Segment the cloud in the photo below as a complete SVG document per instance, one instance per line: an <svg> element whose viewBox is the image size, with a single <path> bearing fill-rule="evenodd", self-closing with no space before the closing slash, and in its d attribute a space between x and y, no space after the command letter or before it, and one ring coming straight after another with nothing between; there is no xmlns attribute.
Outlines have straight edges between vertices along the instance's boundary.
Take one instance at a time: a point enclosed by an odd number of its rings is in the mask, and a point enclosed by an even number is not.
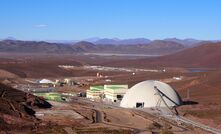
<svg viewBox="0 0 221 134"><path fill-rule="evenodd" d="M37 24L39 25L34 25L34 27L39 28L44 28L49 26L45 24Z"/></svg>

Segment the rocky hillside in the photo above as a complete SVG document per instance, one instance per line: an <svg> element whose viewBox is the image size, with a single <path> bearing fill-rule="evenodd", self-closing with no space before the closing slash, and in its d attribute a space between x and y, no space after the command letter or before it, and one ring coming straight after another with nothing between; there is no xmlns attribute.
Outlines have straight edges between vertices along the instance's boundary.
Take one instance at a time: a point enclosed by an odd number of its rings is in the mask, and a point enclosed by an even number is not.
<svg viewBox="0 0 221 134"><path fill-rule="evenodd" d="M10 87L3 84L0 84L0 130L9 130L15 128L17 129L20 128L28 126L32 127L38 122L36 118L34 116L35 112L34 109L37 108L50 108L51 106L48 102L30 94L26 93Z"/></svg>

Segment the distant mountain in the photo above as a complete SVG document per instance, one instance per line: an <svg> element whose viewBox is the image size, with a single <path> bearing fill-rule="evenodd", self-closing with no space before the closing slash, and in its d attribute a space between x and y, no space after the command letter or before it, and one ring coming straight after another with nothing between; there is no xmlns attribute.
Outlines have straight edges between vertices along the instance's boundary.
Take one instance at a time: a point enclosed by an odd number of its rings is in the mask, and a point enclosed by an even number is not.
<svg viewBox="0 0 221 134"><path fill-rule="evenodd" d="M156 40L151 42L147 45L146 46L147 48L154 49L158 48L165 49L173 49L177 50L180 49L184 49L185 47L185 46L179 43L172 41L158 40Z"/></svg>
<svg viewBox="0 0 221 134"><path fill-rule="evenodd" d="M151 40L143 38L128 39L123 39L123 40L115 38L113 39L103 38L105 39L100 39L92 43L99 44L104 44L102 45L106 44L119 45L132 45L143 44L147 44L151 42Z"/></svg>
<svg viewBox="0 0 221 134"><path fill-rule="evenodd" d="M146 53L152 53L164 55L174 53L182 50L186 48L184 45L171 41L156 40L154 41L153 41L146 45L140 45L141 47L141 49L145 50Z"/></svg>
<svg viewBox="0 0 221 134"><path fill-rule="evenodd" d="M97 46L94 44L90 42L85 41L81 41L79 42L78 42L71 46L73 50L75 50L79 52L83 52L94 51L97 49Z"/></svg>
<svg viewBox="0 0 221 134"><path fill-rule="evenodd" d="M97 44L115 44L115 45L119 43L118 41L121 41L118 39L114 39L102 38L104 39L100 39L92 43Z"/></svg>
<svg viewBox="0 0 221 134"><path fill-rule="evenodd" d="M188 38L190 39L184 39L172 38L163 39L166 41L171 41L176 42L180 44L185 45L187 47L193 47L199 45L199 43L203 41L204 40L199 40Z"/></svg>
<svg viewBox="0 0 221 134"><path fill-rule="evenodd" d="M42 41L39 42L35 41L27 41L9 40L2 40L4 41L0 41L0 52L6 52L23 53L70 53L77 52L77 50L73 50L69 45L65 45L56 43L50 43Z"/></svg>
<svg viewBox="0 0 221 134"><path fill-rule="evenodd" d="M73 45L72 46L73 49L81 52L96 53L120 53L129 54L127 53L134 54L138 54L163 55L172 53L180 51L186 48L182 45L178 43L170 41L165 41L157 40L159 41L154 41L147 44L142 44L126 45L106 44L94 44L89 42L83 41L77 43Z"/></svg>
<svg viewBox="0 0 221 134"><path fill-rule="evenodd" d="M215 43L213 43L209 42L193 48L187 49L183 51L170 55L157 58L155 61L151 61L155 64L160 64L170 66L176 66L195 67L216 67L221 67L221 42Z"/></svg>
<svg viewBox="0 0 221 134"><path fill-rule="evenodd" d="M119 66L146 67L180 67L195 68L193 67L200 68L221 68L221 42L215 43L211 43L211 42L199 46L187 49L184 50L176 53L164 56L153 58L146 58L137 60L121 61L113 62L109 63L105 63L106 65L115 66Z"/></svg>
<svg viewBox="0 0 221 134"><path fill-rule="evenodd" d="M45 42L52 43L58 43L66 45L74 44L75 43L79 41L76 40L44 40Z"/></svg>
<svg viewBox="0 0 221 134"><path fill-rule="evenodd" d="M4 52L23 53L52 53L61 54L82 53L110 53L131 54L137 54L158 55L164 55L174 53L182 50L187 48L183 45L172 41L159 40L153 41L146 44L141 43L142 39L133 39L131 40L124 40L125 44L121 45L117 44L96 44L89 42L85 41L81 41L73 44L74 45L69 45L61 43L50 43L43 41L28 41L10 40L6 40L0 41L0 52ZM137 43L138 40L139 40L141 44L126 44L126 42L130 42L135 41L132 43ZM124 41L119 41L122 42Z"/></svg>
<svg viewBox="0 0 221 134"><path fill-rule="evenodd" d="M132 44L130 45L139 44L147 44L151 42L151 40L143 38L138 38L134 39L128 39L122 40L121 39L120 44L130 44L128 45Z"/></svg>
<svg viewBox="0 0 221 134"><path fill-rule="evenodd" d="M101 39L102 38L97 37L94 37L90 38L84 39L81 41L94 42L95 42Z"/></svg>

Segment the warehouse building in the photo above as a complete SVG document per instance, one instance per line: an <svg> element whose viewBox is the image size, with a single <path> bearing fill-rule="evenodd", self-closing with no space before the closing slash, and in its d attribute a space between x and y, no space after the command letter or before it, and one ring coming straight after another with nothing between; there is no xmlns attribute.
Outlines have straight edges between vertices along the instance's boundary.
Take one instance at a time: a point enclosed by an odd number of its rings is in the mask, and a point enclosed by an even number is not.
<svg viewBox="0 0 221 134"><path fill-rule="evenodd" d="M178 94L172 87L165 83L159 81L147 80L149 81L144 81L137 84L130 88L125 95L120 104L121 107L130 108L136 108L155 107L173 107L181 105L182 103L180 96Z"/></svg>
<svg viewBox="0 0 221 134"><path fill-rule="evenodd" d="M87 98L93 99L96 100L100 100L102 99L106 101L117 102L121 101L124 95L127 91L128 89L128 85L106 85L102 86L91 86L89 90L87 90Z"/></svg>
<svg viewBox="0 0 221 134"><path fill-rule="evenodd" d="M123 97L127 91L128 89L128 85L104 85L104 87L105 91L104 89L105 100L115 102L121 101Z"/></svg>
<svg viewBox="0 0 221 134"><path fill-rule="evenodd" d="M93 99L97 100L95 99L99 99L103 98L104 92L104 86L90 86L90 88L91 89L87 90L86 95L87 98Z"/></svg>

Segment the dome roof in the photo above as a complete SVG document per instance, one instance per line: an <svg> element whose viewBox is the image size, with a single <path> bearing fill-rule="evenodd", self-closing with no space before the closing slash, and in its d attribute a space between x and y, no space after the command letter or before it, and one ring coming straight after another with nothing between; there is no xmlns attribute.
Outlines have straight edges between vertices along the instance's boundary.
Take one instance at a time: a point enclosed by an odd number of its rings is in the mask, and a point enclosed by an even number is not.
<svg viewBox="0 0 221 134"><path fill-rule="evenodd" d="M120 106L123 107L127 108L144 107L155 107L157 106L166 107L167 104L170 107L181 105L182 103L180 96L177 93L172 87L165 83L159 81L147 80L149 81L144 81L137 84L130 88L124 96L121 102ZM159 94L163 94L163 95L162 99ZM156 87L157 89L157 90L155 89Z"/></svg>

